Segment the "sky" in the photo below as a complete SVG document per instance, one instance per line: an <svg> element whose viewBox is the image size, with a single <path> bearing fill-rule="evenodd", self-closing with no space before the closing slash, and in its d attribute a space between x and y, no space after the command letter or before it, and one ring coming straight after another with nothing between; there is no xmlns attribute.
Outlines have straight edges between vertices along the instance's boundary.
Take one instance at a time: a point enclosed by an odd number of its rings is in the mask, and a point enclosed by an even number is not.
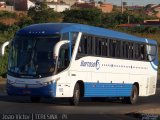
<svg viewBox="0 0 160 120"><path fill-rule="evenodd" d="M160 4L160 0L123 0L123 2L127 2L128 7L129 6L133 5L136 6L134 5L144 6L148 4ZM96 1L100 1L104 2L104 1L108 3L112 3L114 5L120 5L121 4L121 0L94 0Z"/></svg>

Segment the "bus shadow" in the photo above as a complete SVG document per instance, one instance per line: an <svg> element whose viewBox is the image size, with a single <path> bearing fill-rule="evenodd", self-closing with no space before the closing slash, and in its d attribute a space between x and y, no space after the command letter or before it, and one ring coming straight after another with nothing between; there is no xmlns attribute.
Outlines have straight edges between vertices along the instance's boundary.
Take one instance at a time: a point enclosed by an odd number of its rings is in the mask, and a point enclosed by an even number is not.
<svg viewBox="0 0 160 120"><path fill-rule="evenodd" d="M106 99L98 98L84 98L80 99L80 101L79 106L85 106L83 105L87 106L86 105L92 106L109 104L114 103L112 104L116 103L119 104L123 104L120 100L112 99L108 98L110 99L104 98ZM1 94L0 99L0 101L3 102L21 103L32 103L30 99L30 97L26 96L12 96L4 95L2 96ZM41 98L41 101L39 103L51 104L61 106L69 106L70 104L69 99L62 99L58 98L60 99L48 98Z"/></svg>
<svg viewBox="0 0 160 120"><path fill-rule="evenodd" d="M29 98L29 97L24 96L24 97L17 96L13 96L3 95L5 96L0 96L0 101L4 102L8 102L21 103L30 103L31 102Z"/></svg>
<svg viewBox="0 0 160 120"><path fill-rule="evenodd" d="M119 105L118 106L124 105L126 106L127 105L131 105L126 103L125 103L120 100L121 99L113 98L84 98L80 99L80 102L78 106L112 106L117 105L115 106ZM30 97L26 96L12 96L4 95L2 96L1 94L0 99L0 101L3 102L20 103L33 103L30 99ZM70 104L69 99L62 99L58 98L60 99L50 98L41 98L41 101L38 103L51 104L54 106L70 106ZM139 98L138 103L135 105L147 104L151 103L155 103L159 102L154 100L157 99L160 97L160 96L152 96L147 98L143 97Z"/></svg>

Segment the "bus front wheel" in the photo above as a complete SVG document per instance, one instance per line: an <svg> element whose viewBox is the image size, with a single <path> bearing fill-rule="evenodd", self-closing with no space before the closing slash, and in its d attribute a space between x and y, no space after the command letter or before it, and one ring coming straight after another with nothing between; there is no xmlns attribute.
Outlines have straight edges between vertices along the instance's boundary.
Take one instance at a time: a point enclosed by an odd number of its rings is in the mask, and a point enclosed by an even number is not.
<svg viewBox="0 0 160 120"><path fill-rule="evenodd" d="M123 102L130 104L135 104L137 102L139 94L138 93L138 89L136 85L133 85L131 95L129 97L125 97L123 100Z"/></svg>
<svg viewBox="0 0 160 120"><path fill-rule="evenodd" d="M40 102L40 97L30 97L31 102L37 103Z"/></svg>
<svg viewBox="0 0 160 120"><path fill-rule="evenodd" d="M75 86L73 94L73 96L70 100L70 104L73 105L78 105L80 98L80 87L78 83L75 85Z"/></svg>

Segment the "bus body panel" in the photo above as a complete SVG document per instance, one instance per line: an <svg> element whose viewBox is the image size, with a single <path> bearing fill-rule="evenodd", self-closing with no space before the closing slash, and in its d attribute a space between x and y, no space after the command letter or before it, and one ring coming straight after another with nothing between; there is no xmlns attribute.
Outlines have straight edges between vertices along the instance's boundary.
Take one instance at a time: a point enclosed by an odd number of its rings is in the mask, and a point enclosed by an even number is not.
<svg viewBox="0 0 160 120"><path fill-rule="evenodd" d="M139 85L139 95L142 96L147 96L155 94L156 87L157 76L154 69L151 67L150 62L135 61L125 60L116 59L110 58L90 57L84 57L82 58L74 61L70 69L72 70L76 70L74 71L78 77L74 79L79 79L83 81L85 83L90 83L94 85L105 83L109 85L110 84L120 84L118 85L125 84L130 84L132 85L137 82ZM97 62L98 60L98 64ZM91 81L90 79L91 77Z"/></svg>

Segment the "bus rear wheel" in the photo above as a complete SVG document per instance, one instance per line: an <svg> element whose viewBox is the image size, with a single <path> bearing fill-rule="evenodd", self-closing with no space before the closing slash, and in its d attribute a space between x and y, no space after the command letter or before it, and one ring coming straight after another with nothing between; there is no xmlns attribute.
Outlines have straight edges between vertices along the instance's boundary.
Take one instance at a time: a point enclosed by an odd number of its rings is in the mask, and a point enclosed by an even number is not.
<svg viewBox="0 0 160 120"><path fill-rule="evenodd" d="M40 97L30 97L31 102L36 103L40 102Z"/></svg>
<svg viewBox="0 0 160 120"><path fill-rule="evenodd" d="M74 106L78 105L80 98L80 87L78 83L75 85L75 86L73 94L73 96L70 100L70 104L72 105L76 105Z"/></svg>
<svg viewBox="0 0 160 120"><path fill-rule="evenodd" d="M139 94L138 93L138 89L136 85L133 85L131 95L129 97L125 97L123 100L123 102L130 104L136 104L136 103L138 99Z"/></svg>

